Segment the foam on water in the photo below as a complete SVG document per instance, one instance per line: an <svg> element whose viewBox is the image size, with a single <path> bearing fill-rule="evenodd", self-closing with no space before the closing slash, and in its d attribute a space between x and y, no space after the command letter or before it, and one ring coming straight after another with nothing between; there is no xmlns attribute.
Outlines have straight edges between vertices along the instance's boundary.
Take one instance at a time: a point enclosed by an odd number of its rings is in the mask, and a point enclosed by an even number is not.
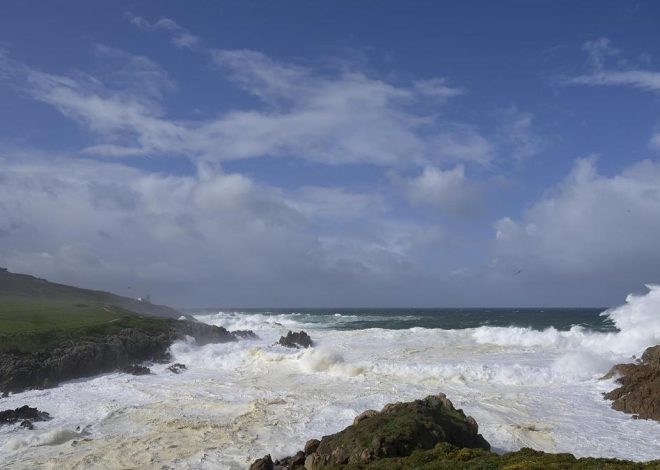
<svg viewBox="0 0 660 470"><path fill-rule="evenodd" d="M199 320L233 329L254 329L261 339L199 347L190 339L172 345L173 360L189 366L180 376L168 372L165 365L153 365L151 375L135 377L116 373L70 382L52 390L24 392L1 400L3 409L29 404L51 413L53 420L37 424L33 432L14 426L0 427L0 461L10 468L83 468L106 467L245 468L250 461L269 452L279 457L299 449L307 439L335 432L351 423L356 414L370 408L378 409L388 402L416 399L432 393L444 392L477 421L483 434L498 452L528 446L542 450L643 460L660 458L660 424L636 419L612 410L600 394L614 387L612 380L597 380L615 362L627 360L660 341L660 288L650 285L647 295L629 296L623 306L604 312L620 332L597 332L577 325L567 330L485 326L456 330L417 327L395 330L379 328L342 329L348 321L381 325L383 316L335 313L317 315L308 313L226 312L198 315ZM291 350L275 344L281 333L305 328L317 344L309 350ZM414 315L399 315L400 320L413 322Z"/></svg>

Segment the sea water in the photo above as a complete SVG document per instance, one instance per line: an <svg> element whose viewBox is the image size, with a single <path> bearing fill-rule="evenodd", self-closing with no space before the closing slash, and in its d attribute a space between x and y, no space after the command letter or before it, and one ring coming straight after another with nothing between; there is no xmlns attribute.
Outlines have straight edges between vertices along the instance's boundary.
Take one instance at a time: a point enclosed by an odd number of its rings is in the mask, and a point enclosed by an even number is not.
<svg viewBox="0 0 660 470"><path fill-rule="evenodd" d="M2 410L28 404L50 413L54 419L36 424L32 432L16 426L0 427L0 468L247 468L251 461L268 453L280 458L301 449L307 439L334 433L352 423L354 416L367 409L379 409L387 403L411 400L442 392L477 421L481 432L498 453L528 447L550 452L569 452L579 456L615 457L642 461L660 458L660 424L612 410L601 394L617 386L613 380L600 380L614 363L630 361L648 346L660 343L660 287L650 286L647 294L627 297L625 305L611 309L344 309L318 310L296 309L209 309L190 312L200 321L232 329L252 329L260 339L199 347L191 338L171 346L173 361L185 364L188 370L176 376L163 365L152 365L152 375L136 376L114 373L68 382L52 390L29 391L0 399ZM281 335L303 329L311 335L316 346L305 350L288 349L275 344Z"/></svg>

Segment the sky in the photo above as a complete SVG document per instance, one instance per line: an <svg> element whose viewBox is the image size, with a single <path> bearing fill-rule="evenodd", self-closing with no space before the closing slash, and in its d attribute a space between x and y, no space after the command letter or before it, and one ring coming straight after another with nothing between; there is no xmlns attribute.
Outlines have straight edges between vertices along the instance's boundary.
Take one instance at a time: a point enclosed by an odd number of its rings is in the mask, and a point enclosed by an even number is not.
<svg viewBox="0 0 660 470"><path fill-rule="evenodd" d="M150 294L154 301L180 306L327 307L416 307L607 306L621 304L629 292L645 292L645 284L660 284L660 3L651 1L257 1L143 1L115 2L7 0L0 7L0 266L61 282L133 296Z"/></svg>

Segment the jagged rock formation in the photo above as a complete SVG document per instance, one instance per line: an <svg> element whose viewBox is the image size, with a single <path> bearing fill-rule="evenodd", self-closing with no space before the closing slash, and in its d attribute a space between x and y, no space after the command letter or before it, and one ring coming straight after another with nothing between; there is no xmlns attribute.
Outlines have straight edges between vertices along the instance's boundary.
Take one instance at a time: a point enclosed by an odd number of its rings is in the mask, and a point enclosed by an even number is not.
<svg viewBox="0 0 660 470"><path fill-rule="evenodd" d="M616 410L634 414L635 418L652 419L660 422L660 345L647 348L638 362L634 363L616 365L604 378L609 378L616 375L621 375L616 380L621 386L603 395L606 399L613 400L612 407Z"/></svg>
<svg viewBox="0 0 660 470"><path fill-rule="evenodd" d="M279 338L278 344L286 347L295 348L307 348L312 346L313 344L311 337L304 331L301 330L300 332L296 332L288 331L287 335Z"/></svg>
<svg viewBox="0 0 660 470"><path fill-rule="evenodd" d="M61 381L129 368L137 363L145 361L169 361L167 350L173 342L186 336L191 336L201 344L236 341L240 338L257 337L251 331L249 336L244 331L237 335L223 328L189 320L163 320L163 328L154 330L142 330L135 328L124 329L115 334L98 336L88 335L76 339L52 349L33 352L7 351L0 353L0 391L18 392L30 388L49 388L55 386Z"/></svg>
<svg viewBox="0 0 660 470"><path fill-rule="evenodd" d="M171 365L166 368L171 372L175 374L179 374L186 370L187 370L187 366L184 364L179 363L175 363Z"/></svg>
<svg viewBox="0 0 660 470"><path fill-rule="evenodd" d="M30 429L33 429L32 422L38 421L42 421L50 419L50 415L46 412L41 411L36 408L33 408L25 405L21 407L11 410L0 411L0 425L7 424L12 424L21 421L20 426Z"/></svg>

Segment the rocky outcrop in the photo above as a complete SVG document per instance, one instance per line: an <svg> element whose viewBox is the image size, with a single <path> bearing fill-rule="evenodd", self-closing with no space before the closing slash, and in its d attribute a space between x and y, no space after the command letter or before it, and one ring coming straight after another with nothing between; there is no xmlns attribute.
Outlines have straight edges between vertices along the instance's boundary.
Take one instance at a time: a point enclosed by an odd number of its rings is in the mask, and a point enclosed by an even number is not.
<svg viewBox="0 0 660 470"><path fill-rule="evenodd" d="M108 372L127 367L137 362L161 358L167 354L167 349L174 339L172 333L151 334L135 329L125 329L116 334L98 337L88 336L50 350L44 350L33 353L7 352L0 354L0 389L15 392L30 388L49 388L55 386L61 381Z"/></svg>
<svg viewBox="0 0 660 470"><path fill-rule="evenodd" d="M7 424L12 424L21 421L20 426L30 429L33 429L32 422L38 421L42 421L50 419L50 415L46 412L41 411L36 408L33 408L25 405L21 407L11 410L0 411L0 425Z"/></svg>
<svg viewBox="0 0 660 470"><path fill-rule="evenodd" d="M148 361L156 361L161 362L169 360L168 348L173 342L186 336L193 336L199 345L236 341L240 338L251 337L245 331L237 335L223 328L189 320L163 320L167 326L160 331L145 331L135 328L126 328L116 334L100 336L86 336L70 341L51 350L45 350L29 353L10 351L0 353L0 391L18 392L30 388L50 388L62 381L130 368L137 363Z"/></svg>
<svg viewBox="0 0 660 470"><path fill-rule="evenodd" d="M311 337L304 331L301 330L300 332L296 332L288 331L287 335L279 338L278 344L286 347L293 348L307 348L312 346L313 344Z"/></svg>
<svg viewBox="0 0 660 470"><path fill-rule="evenodd" d="M136 364L133 364L120 367L118 371L125 373L138 376L141 375L149 375L152 371L147 367L142 365Z"/></svg>
<svg viewBox="0 0 660 470"><path fill-rule="evenodd" d="M611 400L613 409L633 414L633 417L660 421L660 345L647 348L638 362L627 364L615 365L605 378L620 376L615 380L621 386L603 395L606 399Z"/></svg>
<svg viewBox="0 0 660 470"><path fill-rule="evenodd" d="M167 367L168 368L166 369L175 374L179 374L186 370L187 370L187 366L184 364L179 363L175 363L171 365Z"/></svg>
<svg viewBox="0 0 660 470"><path fill-rule="evenodd" d="M335 468L342 465L365 465L381 459L407 456L418 450L432 449L439 443L444 442L464 448L490 449L490 445L478 432L478 425L471 417L467 417L461 409L456 409L443 393L412 402L388 404L379 412L370 410L359 415L351 426L338 433L324 437L319 441L308 441L304 450L291 457L274 462L274 468L296 468L304 466L308 470Z"/></svg>
<svg viewBox="0 0 660 470"><path fill-rule="evenodd" d="M274 466L270 453L262 458L257 460L250 466L250 470L273 470Z"/></svg>
<svg viewBox="0 0 660 470"><path fill-rule="evenodd" d="M600 458L577 458L568 453L550 454L525 448L518 451L501 454L490 452L490 445L478 432L477 423L460 410L455 409L443 393L412 402L386 405L380 412L369 410L357 416L353 424L339 433L308 441L303 450L290 457L273 461L271 454L253 462L249 470L332 469L355 470L427 470L444 469L448 470L505 469L515 470L566 469L578 468L585 470L648 470L660 468L660 460L642 463Z"/></svg>

